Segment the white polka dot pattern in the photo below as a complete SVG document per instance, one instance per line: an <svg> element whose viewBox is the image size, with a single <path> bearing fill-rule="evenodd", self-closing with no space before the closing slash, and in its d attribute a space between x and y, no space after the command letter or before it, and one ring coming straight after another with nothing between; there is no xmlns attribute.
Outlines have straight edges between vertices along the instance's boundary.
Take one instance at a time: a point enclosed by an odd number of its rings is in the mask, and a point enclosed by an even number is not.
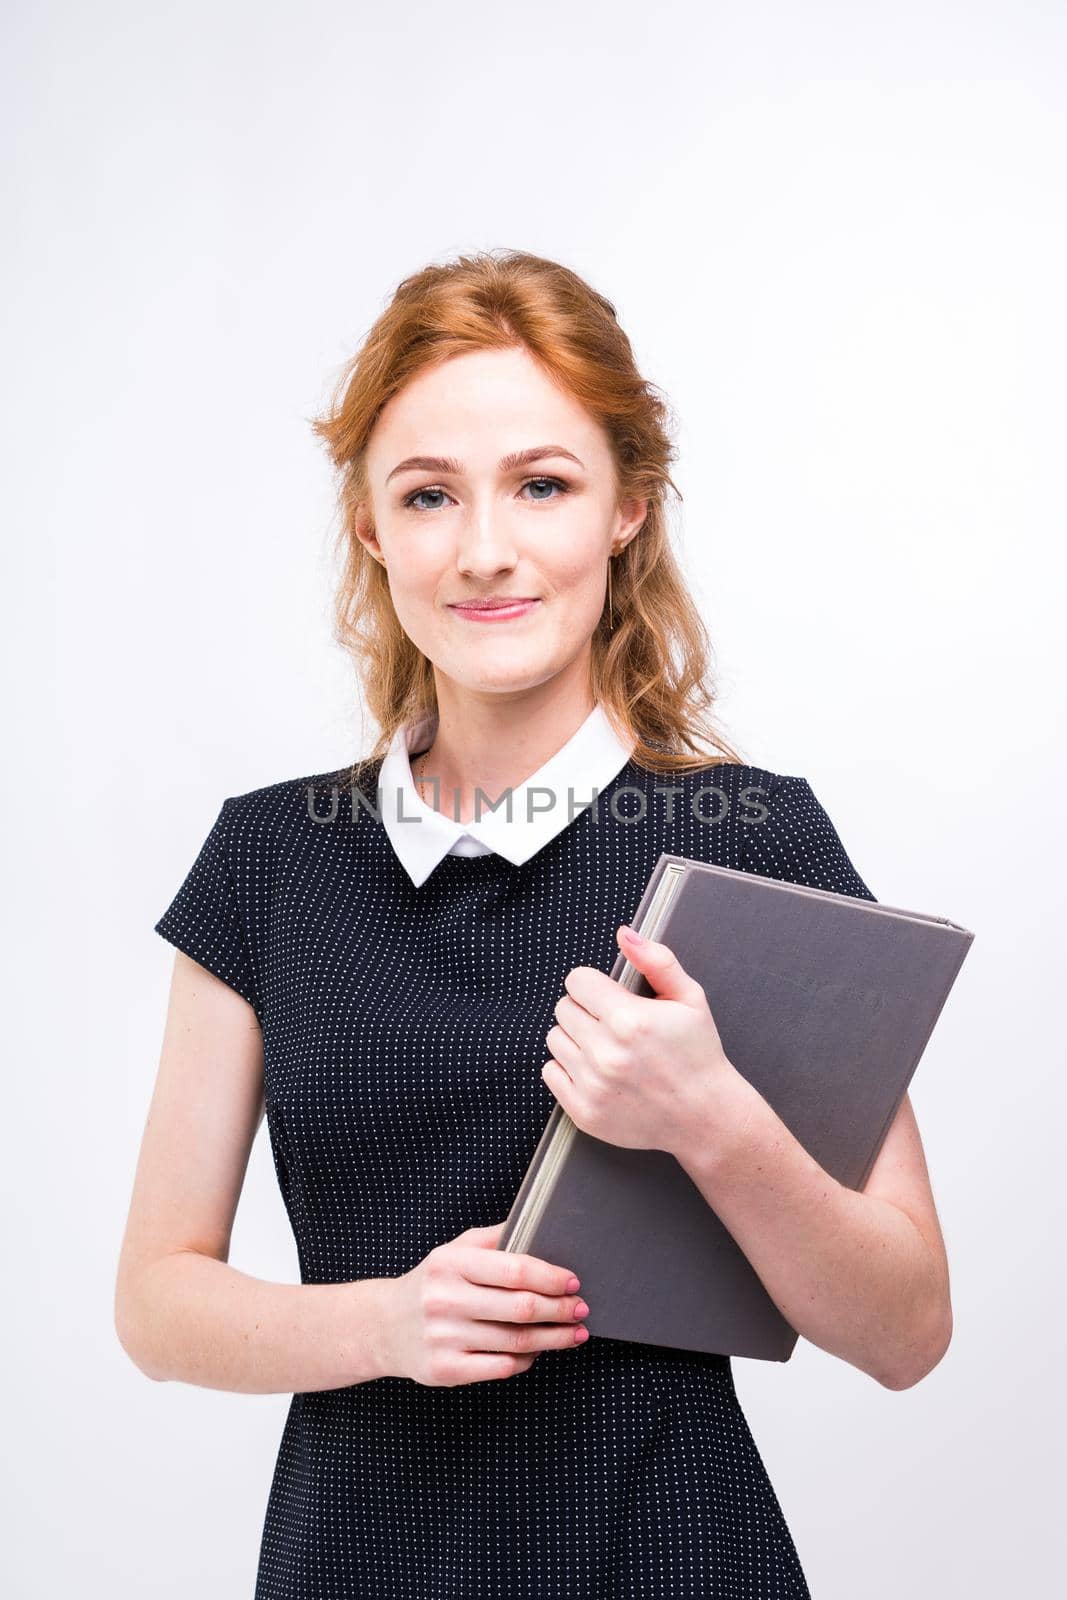
<svg viewBox="0 0 1067 1600"><path fill-rule="evenodd" d="M871 899L807 780L724 764L668 780L627 763L594 803L521 866L495 853L448 853L418 888L400 865L373 807L379 762L365 781L362 804L329 773L285 781L227 800L185 881L155 929L232 986L254 1006L263 1028L267 1119L274 1163L307 1284L399 1275L465 1228L504 1220L555 1101L539 1074L564 977L577 964L611 970L617 925L632 916L659 854L665 851ZM737 1397L729 1359L592 1336L583 1346L541 1352L527 1372L505 1380L435 1388L396 1377L291 1398L262 1530L255 1600L457 1600L714 1596L738 1600L809 1596L797 1551Z"/></svg>

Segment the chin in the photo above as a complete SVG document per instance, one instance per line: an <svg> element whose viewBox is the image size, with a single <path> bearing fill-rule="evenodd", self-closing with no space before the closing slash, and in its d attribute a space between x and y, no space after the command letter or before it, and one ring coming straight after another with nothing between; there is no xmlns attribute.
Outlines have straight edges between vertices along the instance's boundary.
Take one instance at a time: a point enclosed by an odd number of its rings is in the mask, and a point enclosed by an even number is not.
<svg viewBox="0 0 1067 1600"><path fill-rule="evenodd" d="M516 693L536 688L550 680L566 667L568 660L546 659L542 656L516 659L515 655L508 656L502 651L497 661L482 660L476 663L456 663L453 670L442 669L459 686L474 692Z"/></svg>

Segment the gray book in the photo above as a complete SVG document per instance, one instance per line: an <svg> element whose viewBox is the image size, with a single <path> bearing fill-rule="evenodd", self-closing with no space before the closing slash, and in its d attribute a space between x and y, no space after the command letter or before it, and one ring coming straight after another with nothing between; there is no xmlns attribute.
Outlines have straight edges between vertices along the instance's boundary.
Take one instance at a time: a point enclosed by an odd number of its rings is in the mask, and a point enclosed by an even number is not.
<svg viewBox="0 0 1067 1600"><path fill-rule="evenodd" d="M940 917L662 853L631 921L638 932L669 945L685 970L703 986L728 1059L763 1096L802 1145L827 1172L847 1187L862 1190L975 935ZM591 1334L700 1352L785 1361L798 1340L739 1246L676 1158L665 1150L616 1147L579 1130L557 1101L522 1181L497 1247L565 1263L577 1273L591 1308L585 1321ZM610 975L637 995L655 993L620 951Z"/></svg>

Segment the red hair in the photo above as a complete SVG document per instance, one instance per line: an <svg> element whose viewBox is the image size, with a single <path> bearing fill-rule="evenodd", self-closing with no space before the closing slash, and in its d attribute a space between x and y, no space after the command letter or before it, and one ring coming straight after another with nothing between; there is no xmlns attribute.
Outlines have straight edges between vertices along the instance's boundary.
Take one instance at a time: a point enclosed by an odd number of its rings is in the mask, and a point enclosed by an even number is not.
<svg viewBox="0 0 1067 1600"><path fill-rule="evenodd" d="M355 530L368 520L371 500L365 464L366 445L382 407L418 373L470 351L522 347L602 426L615 463L617 500L648 499L647 519L611 563L613 630L606 605L591 642L591 691L621 736L634 744L634 762L665 775L743 759L723 738L715 723L710 639L671 547L665 512L667 490L682 498L667 471L676 454L668 430L668 407L655 387L641 376L612 303L566 266L518 251L488 251L429 266L403 280L341 375L327 413L311 422L339 474L341 579L335 600L335 638L353 658L368 708L381 729L377 744L352 770L353 776L384 753L400 724L437 710L433 666L403 630L394 610L385 569L371 556Z"/></svg>

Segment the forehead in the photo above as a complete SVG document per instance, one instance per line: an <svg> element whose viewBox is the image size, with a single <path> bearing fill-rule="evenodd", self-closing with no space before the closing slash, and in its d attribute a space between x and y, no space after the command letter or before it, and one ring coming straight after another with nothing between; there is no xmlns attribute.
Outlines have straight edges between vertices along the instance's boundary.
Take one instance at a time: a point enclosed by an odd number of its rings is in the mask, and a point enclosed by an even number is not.
<svg viewBox="0 0 1067 1600"><path fill-rule="evenodd" d="M367 442L370 465L388 472L396 459L413 452L453 456L469 466L489 465L509 451L526 448L550 439L564 445L590 464L607 456L607 443L598 424L572 396L558 386L525 349L468 352L420 373L386 403Z"/></svg>

